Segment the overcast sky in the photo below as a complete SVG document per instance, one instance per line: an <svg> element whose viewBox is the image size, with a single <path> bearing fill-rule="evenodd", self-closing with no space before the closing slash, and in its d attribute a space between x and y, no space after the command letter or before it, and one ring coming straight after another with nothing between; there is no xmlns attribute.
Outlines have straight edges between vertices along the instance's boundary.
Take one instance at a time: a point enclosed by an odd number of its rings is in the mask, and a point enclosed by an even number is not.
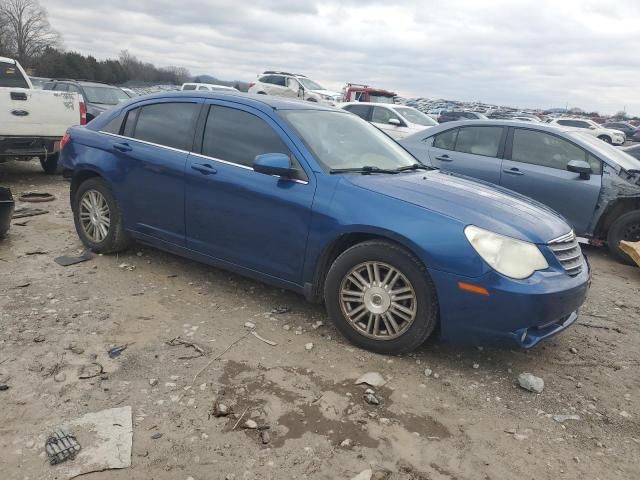
<svg viewBox="0 0 640 480"><path fill-rule="evenodd" d="M350 0L328 1L284 0L221 1L213 0L113 0L98 2L83 0L42 0L50 15L51 25L63 34L64 47L100 58L115 57L122 49L159 66L186 66L193 74L211 74L223 79L252 81L260 71L273 68L303 73L330 88L339 89L347 82L361 82L393 90L403 96L474 100L526 107L578 106L613 113L625 107L631 114L640 114L640 96L636 87L640 80L640 0L516 0Z"/></svg>

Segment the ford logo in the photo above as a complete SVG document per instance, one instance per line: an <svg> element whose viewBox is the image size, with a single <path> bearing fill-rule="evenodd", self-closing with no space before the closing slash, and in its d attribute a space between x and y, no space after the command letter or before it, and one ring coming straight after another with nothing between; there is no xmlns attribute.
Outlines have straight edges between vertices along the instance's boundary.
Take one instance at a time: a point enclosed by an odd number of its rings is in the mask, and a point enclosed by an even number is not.
<svg viewBox="0 0 640 480"><path fill-rule="evenodd" d="M25 110L11 110L11 114L22 117L29 115L29 112Z"/></svg>

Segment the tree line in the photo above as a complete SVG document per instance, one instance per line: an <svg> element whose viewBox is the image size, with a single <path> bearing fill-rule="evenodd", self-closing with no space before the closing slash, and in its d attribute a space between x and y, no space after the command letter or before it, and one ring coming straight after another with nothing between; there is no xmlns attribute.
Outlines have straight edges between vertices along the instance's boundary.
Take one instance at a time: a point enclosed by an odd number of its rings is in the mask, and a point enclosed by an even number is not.
<svg viewBox="0 0 640 480"><path fill-rule="evenodd" d="M134 81L173 84L180 84L190 80L191 74L187 69L179 67L168 67L160 68L150 63L141 61L124 49L117 59L98 60L90 54L86 56L76 52L63 51L61 35L50 26L46 9L40 5L39 0L0 0L0 55L16 59L26 68L31 75L50 78L69 78L84 79L119 84Z"/></svg>

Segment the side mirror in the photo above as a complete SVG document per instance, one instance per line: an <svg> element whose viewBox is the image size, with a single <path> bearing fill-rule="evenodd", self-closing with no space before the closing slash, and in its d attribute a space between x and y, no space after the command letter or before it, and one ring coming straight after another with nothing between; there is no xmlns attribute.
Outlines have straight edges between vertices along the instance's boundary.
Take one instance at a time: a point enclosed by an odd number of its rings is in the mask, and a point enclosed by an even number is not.
<svg viewBox="0 0 640 480"><path fill-rule="evenodd" d="M396 126L401 126L401 121L396 118L391 118L388 120L388 124L390 124Z"/></svg>
<svg viewBox="0 0 640 480"><path fill-rule="evenodd" d="M592 169L590 165L586 161L582 160L571 160L567 165L567 170L571 172L580 174L580 178L583 179L588 180L592 173Z"/></svg>
<svg viewBox="0 0 640 480"><path fill-rule="evenodd" d="M260 173L288 178L292 177L295 172L291 165L291 160L288 155L280 153L268 153L255 156L253 164L253 170Z"/></svg>

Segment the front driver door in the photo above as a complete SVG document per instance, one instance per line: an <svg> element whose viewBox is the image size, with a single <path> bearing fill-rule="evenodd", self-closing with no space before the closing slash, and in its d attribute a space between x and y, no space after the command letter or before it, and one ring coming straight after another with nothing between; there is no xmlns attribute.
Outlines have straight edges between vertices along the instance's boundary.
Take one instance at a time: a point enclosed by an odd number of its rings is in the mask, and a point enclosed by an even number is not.
<svg viewBox="0 0 640 480"><path fill-rule="evenodd" d="M315 183L311 172L305 172L295 158L296 149L284 132L271 118L258 110L228 102L220 101L211 105L201 128L202 142L201 153L190 155L186 172L186 218L187 244L189 248L223 261L300 285L302 281L302 275ZM255 156L266 153L288 153L299 172L293 180L254 172L252 166Z"/></svg>
<svg viewBox="0 0 640 480"><path fill-rule="evenodd" d="M382 107L374 106L372 110L371 119L371 123L383 131L396 140L400 139L407 135L408 130L406 123L401 118L388 108ZM394 125L389 123L390 119L394 119L399 123Z"/></svg>
<svg viewBox="0 0 640 480"><path fill-rule="evenodd" d="M510 134L505 159L502 166L501 185L505 187L535 199L562 214L574 229L577 235L584 235L588 231L600 192L602 180L602 162L581 148L565 139L550 133L516 127ZM572 160L585 160L591 165L593 172L588 179L581 178L579 174L567 171L567 163Z"/></svg>

